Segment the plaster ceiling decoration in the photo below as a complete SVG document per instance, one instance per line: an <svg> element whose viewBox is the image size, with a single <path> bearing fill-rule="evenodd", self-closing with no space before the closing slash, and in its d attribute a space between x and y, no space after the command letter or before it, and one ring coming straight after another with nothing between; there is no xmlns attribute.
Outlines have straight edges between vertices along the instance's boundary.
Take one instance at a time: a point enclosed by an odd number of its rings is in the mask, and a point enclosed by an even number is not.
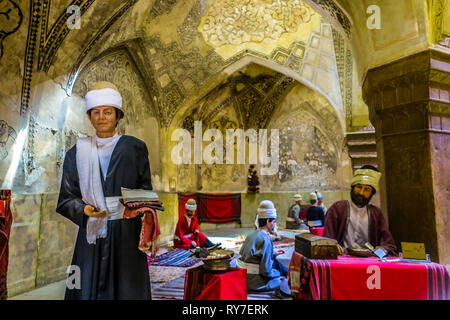
<svg viewBox="0 0 450 320"><path fill-rule="evenodd" d="M216 87L196 102L196 107L191 108L189 112L183 116L183 127L188 130L192 131L193 119L200 120L214 127L215 122L213 121L222 111L231 106L235 111L239 118L238 126L243 129L254 128L264 128L267 124L275 108L296 82L291 78L262 66L254 64L250 64L241 70L233 74L223 83ZM220 127L226 127L222 123Z"/></svg>
<svg viewBox="0 0 450 320"><path fill-rule="evenodd" d="M301 25L309 22L313 13L312 9L299 0L287 1L275 0L269 1L247 0L243 1L239 0L220 0L206 2L204 7L205 13L200 24L199 29L203 36L206 42L215 47L219 47L227 44L238 45L247 42L262 42L265 38L278 39L285 33L295 33Z"/></svg>

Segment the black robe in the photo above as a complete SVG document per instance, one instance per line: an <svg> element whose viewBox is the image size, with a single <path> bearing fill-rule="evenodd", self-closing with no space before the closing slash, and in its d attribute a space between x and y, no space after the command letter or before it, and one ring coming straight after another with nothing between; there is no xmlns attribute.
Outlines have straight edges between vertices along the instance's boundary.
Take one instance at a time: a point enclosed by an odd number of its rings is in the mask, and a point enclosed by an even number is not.
<svg viewBox="0 0 450 320"><path fill-rule="evenodd" d="M86 237L86 223L89 217L84 214L85 204L82 199L76 162L76 145L67 152L64 160L63 173L58 202L56 211L78 225L79 229L73 256L72 264L81 267L81 289L66 289L65 299L127 299L132 300L151 299L149 272L146 254L138 249L141 226L141 218L113 220L107 222L107 237L98 239L95 244L88 244ZM134 137L124 135L120 137L113 151L105 181L101 173L104 197L121 196L121 187L133 189L152 189L147 147L144 142Z"/></svg>

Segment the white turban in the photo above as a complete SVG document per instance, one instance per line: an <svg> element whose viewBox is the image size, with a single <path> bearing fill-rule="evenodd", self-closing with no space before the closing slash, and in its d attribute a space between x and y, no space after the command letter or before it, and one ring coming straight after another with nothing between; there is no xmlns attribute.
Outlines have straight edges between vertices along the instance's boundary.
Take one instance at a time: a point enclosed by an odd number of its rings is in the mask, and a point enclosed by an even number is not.
<svg viewBox="0 0 450 320"><path fill-rule="evenodd" d="M197 208L197 207L196 203L194 199L190 199L186 202L185 207L186 209L191 211L195 211Z"/></svg>
<svg viewBox="0 0 450 320"><path fill-rule="evenodd" d="M317 200L317 194L315 192L311 192L313 193L310 193L309 199L312 200Z"/></svg>
<svg viewBox="0 0 450 320"><path fill-rule="evenodd" d="M302 196L300 194L296 194L295 196L294 194L293 200L296 201L302 200Z"/></svg>
<svg viewBox="0 0 450 320"><path fill-rule="evenodd" d="M255 225L259 228L258 219L264 219L269 218L276 219L277 217L277 212L275 207L272 201L268 200L263 200L260 204L257 210L257 213L255 221Z"/></svg>
<svg viewBox="0 0 450 320"><path fill-rule="evenodd" d="M114 84L107 82L98 82L93 85L91 90L85 95L86 105L87 111L99 106L111 106L122 110L122 95L118 92L117 88Z"/></svg>

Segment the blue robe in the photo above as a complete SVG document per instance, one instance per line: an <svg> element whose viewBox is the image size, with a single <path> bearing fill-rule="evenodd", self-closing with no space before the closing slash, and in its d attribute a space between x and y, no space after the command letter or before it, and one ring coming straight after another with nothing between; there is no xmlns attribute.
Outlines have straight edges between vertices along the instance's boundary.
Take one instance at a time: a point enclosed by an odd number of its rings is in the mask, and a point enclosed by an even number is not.
<svg viewBox="0 0 450 320"><path fill-rule="evenodd" d="M240 260L247 263L259 264L259 274L247 274L247 291L271 291L280 288L281 283L287 274L287 268L280 263L276 258L273 247L273 241L265 231L261 230L257 230L249 235L248 235L240 251Z"/></svg>
<svg viewBox="0 0 450 320"><path fill-rule="evenodd" d="M96 244L88 244L86 237L86 224L88 216L83 213L85 204L82 199L76 162L76 145L67 152L65 157L59 197L56 211L79 226L78 234L73 255L72 265L78 265L81 271L81 289L66 289L65 299L73 300L102 299L125 299L130 300L151 299L149 272L146 254L138 249L141 227L141 218L138 216L132 219L108 220L108 232L106 238L97 239ZM122 135L116 145L112 154L105 180L101 174L104 197L121 196L121 187L133 189L152 189L147 147L144 142L134 137Z"/></svg>

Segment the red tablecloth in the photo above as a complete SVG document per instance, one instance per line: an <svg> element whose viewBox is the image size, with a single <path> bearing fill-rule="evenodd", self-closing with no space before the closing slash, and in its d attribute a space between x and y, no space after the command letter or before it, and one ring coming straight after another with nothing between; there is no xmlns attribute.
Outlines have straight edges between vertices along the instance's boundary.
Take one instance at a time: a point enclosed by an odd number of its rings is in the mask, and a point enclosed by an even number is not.
<svg viewBox="0 0 450 320"><path fill-rule="evenodd" d="M329 300L448 300L450 278L448 270L442 265L434 263L383 262L375 257L363 258L348 256L341 256L336 260L318 260L308 259L295 251L291 259L288 276L291 289L298 299Z"/></svg>
<svg viewBox="0 0 450 320"><path fill-rule="evenodd" d="M322 236L323 236L324 228L325 227L312 227L311 229L310 227L310 232L315 235Z"/></svg>
<svg viewBox="0 0 450 320"><path fill-rule="evenodd" d="M247 300L247 286L246 284L247 270L238 268L229 268L225 273L213 273L204 270L203 266L189 269L186 272L184 295L184 300Z"/></svg>

